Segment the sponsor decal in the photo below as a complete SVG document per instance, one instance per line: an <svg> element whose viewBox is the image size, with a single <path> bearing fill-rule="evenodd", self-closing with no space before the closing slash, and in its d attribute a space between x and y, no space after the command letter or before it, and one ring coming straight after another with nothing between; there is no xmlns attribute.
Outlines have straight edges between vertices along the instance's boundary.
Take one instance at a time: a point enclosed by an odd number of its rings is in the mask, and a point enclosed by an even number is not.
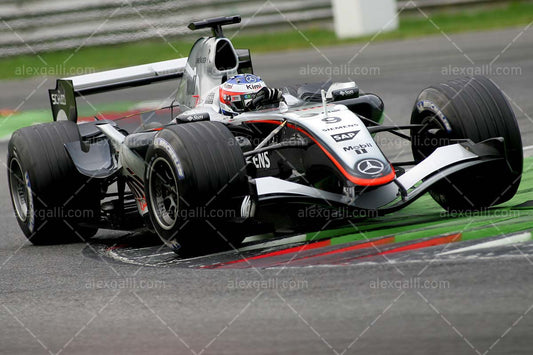
<svg viewBox="0 0 533 355"><path fill-rule="evenodd" d="M251 161L257 169L267 169L271 167L271 162L269 156L269 152L264 152L256 155L251 158Z"/></svg>
<svg viewBox="0 0 533 355"><path fill-rule="evenodd" d="M366 154L369 152L364 148L360 149L355 149L354 152L359 155Z"/></svg>
<svg viewBox="0 0 533 355"><path fill-rule="evenodd" d="M322 119L322 121L327 123L328 124L332 124L340 122L342 119L339 117L326 117Z"/></svg>
<svg viewBox="0 0 533 355"><path fill-rule="evenodd" d="M354 145L343 147L343 150L346 152L354 151L355 152L358 154L363 154L367 153L367 148L371 148L374 146L370 143L363 143L365 144Z"/></svg>
<svg viewBox="0 0 533 355"><path fill-rule="evenodd" d="M359 133L359 130L355 130L357 131L351 131L335 134L331 135L332 138L337 142L341 142L351 140Z"/></svg>
<svg viewBox="0 0 533 355"><path fill-rule="evenodd" d="M337 131L335 130L347 129L351 128L356 127L359 125L357 124L348 124L346 125L339 126L333 127L323 128L322 131L324 132Z"/></svg>
<svg viewBox="0 0 533 355"><path fill-rule="evenodd" d="M366 175L375 175L379 174L385 170L385 164L380 161L376 159L364 159L357 163L356 169L359 172Z"/></svg>
<svg viewBox="0 0 533 355"><path fill-rule="evenodd" d="M54 93L50 95L51 100L53 105L66 105L67 103L65 94L61 92L57 92L59 93Z"/></svg>
<svg viewBox="0 0 533 355"><path fill-rule="evenodd" d="M261 89L262 87L262 85L260 84L246 84L246 89L249 90Z"/></svg>
<svg viewBox="0 0 533 355"><path fill-rule="evenodd" d="M423 100L418 102L416 106L417 106L418 111L421 112L427 110L433 112L443 125L447 132L450 133L452 132L452 128L447 118L446 117L438 107L432 102L428 100Z"/></svg>
<svg viewBox="0 0 533 355"><path fill-rule="evenodd" d="M335 90L332 92L332 96L337 97L351 97L356 96L357 93L355 89L342 89L340 90Z"/></svg>
<svg viewBox="0 0 533 355"><path fill-rule="evenodd" d="M246 82L251 83L257 82L256 76L248 75L246 75L245 78Z"/></svg>
<svg viewBox="0 0 533 355"><path fill-rule="evenodd" d="M209 117L210 119L209 113L205 113L192 114L192 115L186 117L185 120L191 122L209 120Z"/></svg>
<svg viewBox="0 0 533 355"><path fill-rule="evenodd" d="M196 64L203 64L207 62L207 57L197 57L196 60Z"/></svg>
<svg viewBox="0 0 533 355"><path fill-rule="evenodd" d="M167 152L175 164L178 177L179 180L183 180L185 178L183 169L180 161L176 153L170 144L164 139L160 137L158 137L154 139L154 143L153 143L155 147L159 147L167 151Z"/></svg>

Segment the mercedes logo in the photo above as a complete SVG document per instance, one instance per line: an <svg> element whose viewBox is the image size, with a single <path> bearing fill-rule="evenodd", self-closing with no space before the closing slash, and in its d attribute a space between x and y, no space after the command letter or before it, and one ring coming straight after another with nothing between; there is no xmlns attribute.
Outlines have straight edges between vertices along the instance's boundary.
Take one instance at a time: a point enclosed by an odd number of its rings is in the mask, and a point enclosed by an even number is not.
<svg viewBox="0 0 533 355"><path fill-rule="evenodd" d="M364 174L371 175L379 174L380 173L384 170L385 166L381 161L374 159L367 159L360 161L357 165L357 170L362 173Z"/></svg>

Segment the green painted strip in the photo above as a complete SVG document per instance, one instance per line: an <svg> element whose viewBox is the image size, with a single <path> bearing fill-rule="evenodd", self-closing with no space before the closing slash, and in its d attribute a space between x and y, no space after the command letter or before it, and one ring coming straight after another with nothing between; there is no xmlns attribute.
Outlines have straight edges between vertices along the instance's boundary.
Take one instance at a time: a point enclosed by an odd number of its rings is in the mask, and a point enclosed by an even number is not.
<svg viewBox="0 0 533 355"><path fill-rule="evenodd" d="M374 237L389 235L395 235L405 233L420 233L421 237L425 236L429 233L439 234L438 230L444 228L451 232L456 232L462 230L466 226L488 225L505 221L512 220L523 215L529 216L533 214L528 211L511 211L508 209L496 209L483 213L489 213L486 215L466 215L462 217L440 217L440 215L419 216L413 219L398 221L393 221L388 228L381 228L377 227L372 224L364 225L356 225L356 227L346 228L329 231L330 233L321 232L320 239L330 236L344 237L333 241L336 244L354 240L354 236L361 235L355 239L357 240Z"/></svg>
<svg viewBox="0 0 533 355"><path fill-rule="evenodd" d="M451 233L464 233L475 230L485 230L489 228L494 228L493 225L504 225L508 221L512 220L512 218L504 218L498 221L497 220L489 221L476 221L473 219L467 223L460 225L456 225L452 227L447 226L436 228L430 230L418 232L407 233L399 235L398 234L396 238L397 242L407 241L421 238L426 237L441 235ZM490 236L490 232L485 236Z"/></svg>
<svg viewBox="0 0 533 355"><path fill-rule="evenodd" d="M363 225L359 225L344 228L313 233L308 234L308 241L312 236L314 240L320 240L329 238L333 238L331 243L336 245L357 240L363 240L369 238L394 235L406 235L404 238L414 239L434 235L464 231L466 226L470 230L480 227L503 223L510 221L514 221L518 218L523 217L531 220L533 215L533 211L527 210L511 210L506 208L484 211L485 215L468 215L461 217L441 217L440 214L433 214L426 216L418 216L414 218L406 220L404 219L374 224L370 221Z"/></svg>
<svg viewBox="0 0 533 355"><path fill-rule="evenodd" d="M386 236L396 236L396 242L402 242L427 237L450 233L456 233L482 226L499 221L503 221L511 219L506 217L502 219L488 221L484 220L480 221L474 221L474 219L466 220L462 218L458 220L448 220L448 222L439 224L432 223L428 223L389 229L379 230L367 233L356 233L332 239L331 244L336 245L354 241Z"/></svg>
<svg viewBox="0 0 533 355"><path fill-rule="evenodd" d="M346 227L344 228L328 230L324 230L319 232L306 233L306 240L309 241L314 241L326 239L353 232L353 227Z"/></svg>
<svg viewBox="0 0 533 355"><path fill-rule="evenodd" d="M356 228L349 226L337 229L325 230L317 233L315 232L307 234L307 239L308 241L335 237L353 233L354 231L363 232L367 232L375 230L383 230L384 228L391 227L412 226L420 223L437 222L442 220L441 216L437 214L427 215L415 216L408 220L404 218L393 218L389 221L385 216L378 219L374 219L366 220L360 223L356 221L354 221Z"/></svg>

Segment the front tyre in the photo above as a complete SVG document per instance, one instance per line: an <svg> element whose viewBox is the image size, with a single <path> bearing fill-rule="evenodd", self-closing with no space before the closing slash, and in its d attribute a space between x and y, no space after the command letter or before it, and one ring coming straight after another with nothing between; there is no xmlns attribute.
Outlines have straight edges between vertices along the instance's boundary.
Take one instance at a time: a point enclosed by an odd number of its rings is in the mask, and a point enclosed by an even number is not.
<svg viewBox="0 0 533 355"><path fill-rule="evenodd" d="M157 134L152 145L148 150L146 159L147 165L145 177L145 192L151 224L164 243L181 256L188 256L237 247L245 237L245 233L237 227L230 227L240 219L240 210L243 198L249 194L249 189L243 154L233 135L223 124L215 122L198 122L167 127Z"/></svg>
<svg viewBox="0 0 533 355"><path fill-rule="evenodd" d="M511 199L515 194L520 183L523 166L523 152L520 132L516 118L502 91L488 78L480 76L456 79L428 87L420 93L414 106L411 118L411 124L423 124L424 128L412 133L412 150L414 158L418 162L424 159L440 146L450 144L452 139L470 139L476 143L492 138L499 137L504 138L506 160L480 165L455 173L432 186L430 190L431 196L445 209L458 211L488 208Z"/></svg>

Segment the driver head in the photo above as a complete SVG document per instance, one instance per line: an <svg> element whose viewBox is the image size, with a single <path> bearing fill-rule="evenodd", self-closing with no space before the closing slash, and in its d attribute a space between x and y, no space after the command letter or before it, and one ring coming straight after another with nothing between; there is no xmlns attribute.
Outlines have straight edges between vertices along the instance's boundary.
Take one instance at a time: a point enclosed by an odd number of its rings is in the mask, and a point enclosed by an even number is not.
<svg viewBox="0 0 533 355"><path fill-rule="evenodd" d="M239 74L232 77L219 87L220 104L221 112L226 115L230 115L232 116L244 112L248 103L253 99L253 94L257 92L266 85L260 77L253 74Z"/></svg>

